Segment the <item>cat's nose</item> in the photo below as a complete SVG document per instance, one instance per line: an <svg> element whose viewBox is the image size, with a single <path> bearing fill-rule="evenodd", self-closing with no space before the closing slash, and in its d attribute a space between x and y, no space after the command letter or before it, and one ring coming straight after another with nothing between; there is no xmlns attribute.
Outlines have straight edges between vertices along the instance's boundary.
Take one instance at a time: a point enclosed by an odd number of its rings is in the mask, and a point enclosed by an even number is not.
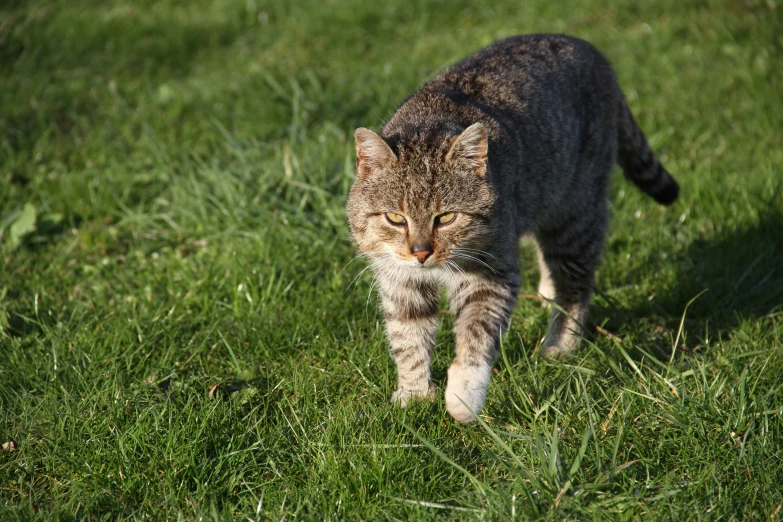
<svg viewBox="0 0 783 522"><path fill-rule="evenodd" d="M422 265L432 254L432 247L428 244L424 245L414 244L411 250L413 254L418 260Z"/></svg>

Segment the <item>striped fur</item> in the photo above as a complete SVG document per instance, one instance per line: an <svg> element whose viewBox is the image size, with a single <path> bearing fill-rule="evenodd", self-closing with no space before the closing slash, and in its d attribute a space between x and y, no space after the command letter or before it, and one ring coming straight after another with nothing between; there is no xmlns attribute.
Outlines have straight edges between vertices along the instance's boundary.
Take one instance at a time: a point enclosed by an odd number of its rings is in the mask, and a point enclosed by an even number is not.
<svg viewBox="0 0 783 522"><path fill-rule="evenodd" d="M412 399L434 397L434 386L431 379L430 367L438 324L438 290L441 286L447 289L450 307L454 315L454 329L456 336L456 356L449 372L449 383L446 390L446 402L448 410L455 419L466 422L474 419L473 412L481 412L492 366L496 356L501 333L507 328L515 304L519 286L519 277L516 271L503 272L497 271L490 277L482 271L483 265L465 258L456 267L447 265L434 267L410 278L393 263L383 262L376 264L376 273L379 279L379 290L391 354L398 368L398 387L391 400L405 406Z"/></svg>
<svg viewBox="0 0 783 522"><path fill-rule="evenodd" d="M678 194L677 184L659 163L631 115L608 62L587 42L559 35L534 35L511 38L491 45L443 72L402 104L378 135L367 129L356 130L357 176L348 198L347 209L352 236L360 252L369 259L376 274L390 349L398 370L398 386L391 399L404 407L413 399L435 397L430 366L438 328L439 288L446 288L456 336L455 357L449 369L445 397L447 411L458 421L469 422L482 410L502 332L508 327L520 285L518 247L520 237L530 237L536 244L541 275L539 291L552 310L549 326L539 352L544 356L561 356L575 351L582 337L608 224L607 199L609 172L618 161L629 179L659 202L670 204Z"/></svg>
<svg viewBox="0 0 783 522"><path fill-rule="evenodd" d="M497 355L497 349L501 334L507 328L516 300L520 278L514 272L491 278L486 277L479 269L475 274L469 273L452 282L449 286L449 300L451 309L454 314L454 328L456 336L456 356L448 372L449 377L445 396L447 409L456 420L466 422L474 420L474 414L482 410L492 365Z"/></svg>
<svg viewBox="0 0 783 522"><path fill-rule="evenodd" d="M384 277L380 271L379 288L386 325L386 330L392 356L397 364L399 376L397 391L392 396L392 402L399 402L404 407L411 398L434 398L434 386L431 381L430 368L432 353L438 326L438 285L433 281L419 281L410 279L398 281L390 277Z"/></svg>
<svg viewBox="0 0 783 522"><path fill-rule="evenodd" d="M618 162L622 168L627 179L631 180L634 184L661 204L668 205L674 202L679 194L679 185L669 173L660 163L650 148L645 136L636 123L626 103L623 94L619 93L618 97L620 106L618 128L619 132L618 141L619 145Z"/></svg>

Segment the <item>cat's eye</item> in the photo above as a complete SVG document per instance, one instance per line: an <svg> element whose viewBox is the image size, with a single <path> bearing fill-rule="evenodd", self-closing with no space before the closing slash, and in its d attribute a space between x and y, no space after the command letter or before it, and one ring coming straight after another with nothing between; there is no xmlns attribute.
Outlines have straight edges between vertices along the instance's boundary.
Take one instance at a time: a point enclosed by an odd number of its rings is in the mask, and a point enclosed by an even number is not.
<svg viewBox="0 0 783 522"><path fill-rule="evenodd" d="M396 226L405 226L406 222L405 218L401 215L396 213L388 212L385 215L386 219L392 224Z"/></svg>
<svg viewBox="0 0 783 522"><path fill-rule="evenodd" d="M456 217L456 213L452 212L448 212L440 215L435 218L435 225L437 226L446 225L454 221Z"/></svg>

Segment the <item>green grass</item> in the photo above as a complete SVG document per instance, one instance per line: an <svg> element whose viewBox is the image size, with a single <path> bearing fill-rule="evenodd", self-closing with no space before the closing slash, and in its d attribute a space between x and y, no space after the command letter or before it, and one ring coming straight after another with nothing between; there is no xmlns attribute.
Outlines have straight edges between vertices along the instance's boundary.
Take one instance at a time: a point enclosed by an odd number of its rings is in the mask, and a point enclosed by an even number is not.
<svg viewBox="0 0 783 522"><path fill-rule="evenodd" d="M0 346L0 443L15 440L18 450L0 450L0 519L433 519L697 519L780 520L783 516L783 103L783 9L773 1L554 2L545 0L279 1L15 1L0 7ZM401 411L387 402L396 381L368 276L349 284L363 268L352 252L343 207L353 168L352 130L359 125L378 128L402 98L445 65L496 39L522 32L566 32L591 40L610 57L641 125L682 187L681 200L670 209L657 206L617 175L612 192L613 224L590 319L614 336L597 334L568 362L541 361L531 355L546 326L546 314L534 300L521 299L490 387L483 422L462 427L449 418L442 399ZM442 391L454 341L450 316L444 315L433 373ZM524 293L533 293L537 282L534 255L524 250Z"/></svg>

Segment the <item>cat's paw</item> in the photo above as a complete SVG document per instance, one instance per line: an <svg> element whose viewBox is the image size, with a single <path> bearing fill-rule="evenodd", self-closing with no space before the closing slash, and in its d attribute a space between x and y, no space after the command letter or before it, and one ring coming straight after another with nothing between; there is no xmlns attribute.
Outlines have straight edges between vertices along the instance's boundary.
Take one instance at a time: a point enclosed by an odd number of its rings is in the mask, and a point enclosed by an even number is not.
<svg viewBox="0 0 783 522"><path fill-rule="evenodd" d="M416 389L400 388L392 393L390 402L394 404L399 404L400 408L405 408L411 401L422 400L427 400L431 401L435 399L436 391L434 385L430 385L428 389Z"/></svg>
<svg viewBox="0 0 783 522"><path fill-rule="evenodd" d="M576 347L569 347L554 345L547 345L540 348L538 352L540 356L553 359L560 358L565 358L571 355L576 351Z"/></svg>
<svg viewBox="0 0 783 522"><path fill-rule="evenodd" d="M474 366L460 366L453 364L448 371L448 381L445 396L447 410L454 419L464 423L474 421L483 408L492 368L488 365Z"/></svg>

